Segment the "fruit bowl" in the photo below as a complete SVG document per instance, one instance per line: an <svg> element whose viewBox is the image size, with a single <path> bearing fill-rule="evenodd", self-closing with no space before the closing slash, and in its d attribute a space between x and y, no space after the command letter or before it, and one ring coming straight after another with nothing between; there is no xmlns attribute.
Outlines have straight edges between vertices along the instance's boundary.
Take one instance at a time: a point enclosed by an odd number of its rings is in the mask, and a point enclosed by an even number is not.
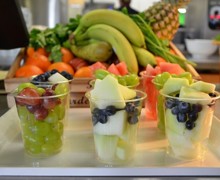
<svg viewBox="0 0 220 180"><path fill-rule="evenodd" d="M191 54L193 58L197 59L202 58L206 58L214 54L217 50L218 46L213 44L211 39L185 39L186 47L188 52Z"/></svg>

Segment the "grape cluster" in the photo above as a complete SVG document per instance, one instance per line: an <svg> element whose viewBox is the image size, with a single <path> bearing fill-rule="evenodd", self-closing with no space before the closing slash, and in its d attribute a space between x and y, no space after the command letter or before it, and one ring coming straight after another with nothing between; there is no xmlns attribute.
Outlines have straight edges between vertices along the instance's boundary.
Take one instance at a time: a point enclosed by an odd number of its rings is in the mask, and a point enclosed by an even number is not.
<svg viewBox="0 0 220 180"><path fill-rule="evenodd" d="M54 74L58 72L58 70L54 69L50 71L48 71L46 72L37 76L32 79L32 83L37 85L37 82L47 82L49 77ZM61 75L65 77L65 78L69 80L73 79L73 76L67 72L65 71L60 72Z"/></svg>
<svg viewBox="0 0 220 180"><path fill-rule="evenodd" d="M93 125L95 125L99 122L103 124L107 123L108 120L108 116L110 116L114 115L117 111L124 110L127 112L128 116L128 122L131 124L136 124L138 121L138 117L140 113L138 108L136 107L139 106L140 101L135 101L137 102L127 102L125 108L123 109L119 109L114 106L108 106L104 109L94 108L92 112L92 119Z"/></svg>
<svg viewBox="0 0 220 180"><path fill-rule="evenodd" d="M191 130L195 127L195 121L196 121L198 117L198 113L202 111L202 105L200 104L193 104L186 102L177 100L177 99L168 98L165 100L165 104L166 108L171 109L172 114L177 116L176 117L177 121L181 123L185 123L185 125L186 129Z"/></svg>

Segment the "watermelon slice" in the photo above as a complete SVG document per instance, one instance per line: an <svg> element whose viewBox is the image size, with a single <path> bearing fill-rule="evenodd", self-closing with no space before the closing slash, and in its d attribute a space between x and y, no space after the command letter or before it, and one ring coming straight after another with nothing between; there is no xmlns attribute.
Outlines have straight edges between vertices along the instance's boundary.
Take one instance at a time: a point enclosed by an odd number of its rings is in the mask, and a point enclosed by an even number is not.
<svg viewBox="0 0 220 180"><path fill-rule="evenodd" d="M117 75L121 75L116 66L113 62L108 68L107 71L113 74Z"/></svg>
<svg viewBox="0 0 220 180"><path fill-rule="evenodd" d="M180 66L180 65L172 63L166 62L161 62L159 65L161 72L169 72L171 74L177 74L177 75L182 73L186 71Z"/></svg>
<svg viewBox="0 0 220 180"><path fill-rule="evenodd" d="M121 76L123 76L129 73L128 72L127 66L125 62L121 62L117 64L116 63L116 68L117 68Z"/></svg>
<svg viewBox="0 0 220 180"><path fill-rule="evenodd" d="M98 61L97 62L92 64L93 65L90 65L91 70L94 72L96 71L94 70L101 69L105 69L106 71L106 66L102 63Z"/></svg>

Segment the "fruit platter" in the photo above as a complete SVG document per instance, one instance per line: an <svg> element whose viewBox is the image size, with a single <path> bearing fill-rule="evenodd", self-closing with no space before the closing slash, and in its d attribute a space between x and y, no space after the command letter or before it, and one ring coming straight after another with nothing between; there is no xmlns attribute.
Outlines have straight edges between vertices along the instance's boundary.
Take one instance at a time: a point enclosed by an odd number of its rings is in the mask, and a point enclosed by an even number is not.
<svg viewBox="0 0 220 180"><path fill-rule="evenodd" d="M200 79L200 75L195 70L196 65L194 62L187 60L172 42L179 27L177 8L186 5L190 1L178 1L175 4L162 2L155 3L152 7L147 8L145 11L139 14L129 14L125 7L122 11L102 9L92 10L83 15L80 15L75 18L70 18L68 24L58 24L52 28L38 29L34 27L29 31L29 43L28 47L22 48L12 65L5 80L5 88L8 93L17 86L19 82L24 82L35 76L55 69L59 71L65 71L73 76L71 92L72 90L72 96L71 107L88 107L88 103L84 95L85 91L90 88L89 81L95 78L96 70L103 69L118 76L124 82L124 75L136 75L140 77L140 72L146 69L149 64L153 67L157 66L162 62L166 62L172 64L176 64L186 71L190 72L195 79ZM161 14L154 13L154 10L162 7ZM142 84L140 81L139 85L141 89ZM9 106L12 106L9 101Z"/></svg>

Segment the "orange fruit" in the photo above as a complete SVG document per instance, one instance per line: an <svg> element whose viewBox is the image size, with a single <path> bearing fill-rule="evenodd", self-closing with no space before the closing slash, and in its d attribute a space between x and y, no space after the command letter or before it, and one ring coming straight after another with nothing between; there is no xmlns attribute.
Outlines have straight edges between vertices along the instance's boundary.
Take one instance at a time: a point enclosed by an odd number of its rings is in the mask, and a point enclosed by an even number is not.
<svg viewBox="0 0 220 180"><path fill-rule="evenodd" d="M38 53L39 52L34 52L32 56L28 56L25 63L27 65L33 65L37 66L43 70L44 72L47 71L48 67L52 64L51 63L48 58L49 57L47 57L43 55Z"/></svg>
<svg viewBox="0 0 220 180"><path fill-rule="evenodd" d="M91 78L93 76L93 72L91 68L89 66L85 66L80 68L75 72L74 77L77 78Z"/></svg>
<svg viewBox="0 0 220 180"><path fill-rule="evenodd" d="M71 59L72 60L74 57L74 56L72 52L68 49L63 47L61 47L62 58L62 62L69 63Z"/></svg>
<svg viewBox="0 0 220 180"><path fill-rule="evenodd" d="M74 71L71 65L68 64L63 62L54 62L56 63L52 63L48 68L48 71L50 71L54 69L58 70L60 72L65 71L72 75L74 75Z"/></svg>
<svg viewBox="0 0 220 180"><path fill-rule="evenodd" d="M22 66L16 70L15 75L15 77L30 77L36 75L38 75L44 73L39 67L32 65L25 65L23 66Z"/></svg>
<svg viewBox="0 0 220 180"><path fill-rule="evenodd" d="M32 55L36 52L42 55L47 56L48 56L48 54L45 48L38 48L36 51L33 47L29 46L27 49L27 56L34 56Z"/></svg>

